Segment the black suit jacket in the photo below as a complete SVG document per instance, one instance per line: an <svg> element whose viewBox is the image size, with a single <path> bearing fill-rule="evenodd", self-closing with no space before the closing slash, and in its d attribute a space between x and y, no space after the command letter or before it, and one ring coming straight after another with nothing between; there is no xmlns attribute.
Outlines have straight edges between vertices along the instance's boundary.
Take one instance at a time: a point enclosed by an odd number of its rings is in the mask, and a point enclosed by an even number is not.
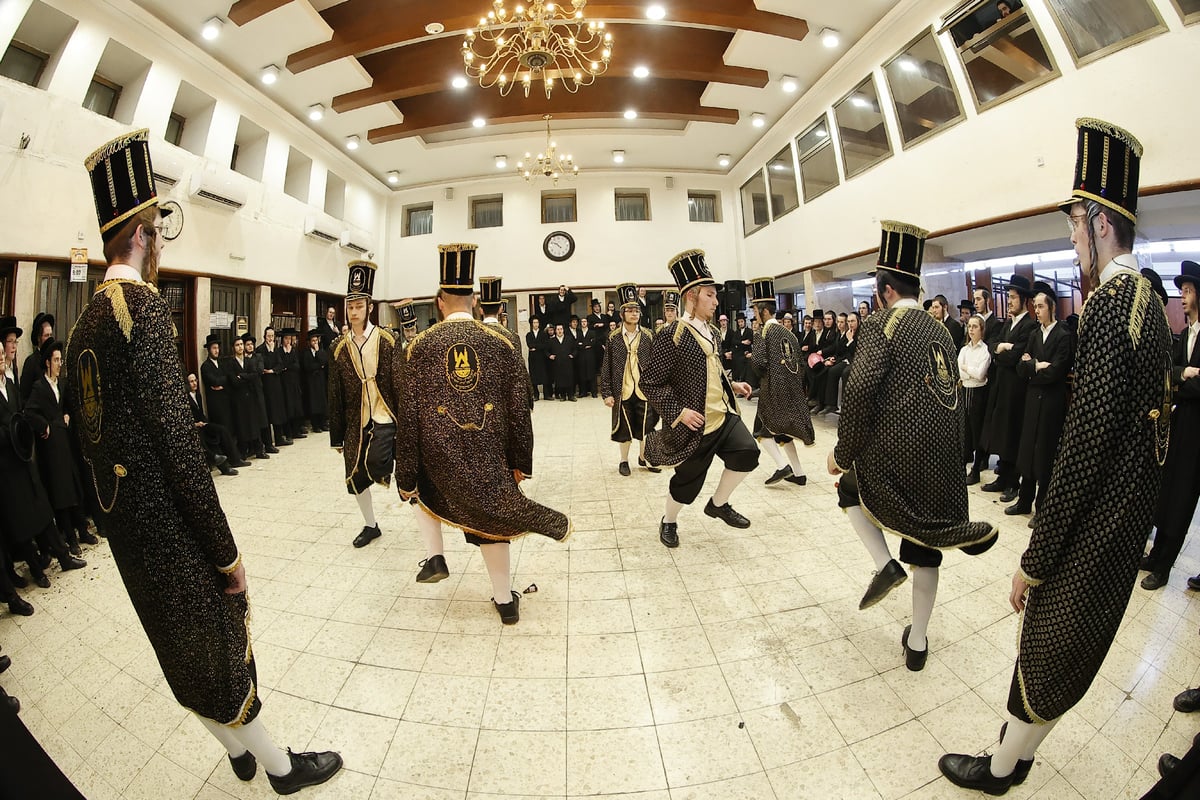
<svg viewBox="0 0 1200 800"><path fill-rule="evenodd" d="M572 291L568 290L561 300L556 294L548 298L546 302L546 312L550 325L564 325L565 335L570 335L566 332L572 312L572 307L576 299L576 295Z"/></svg>
<svg viewBox="0 0 1200 800"><path fill-rule="evenodd" d="M195 398L191 392L188 392L188 401L193 414L194 422L201 423L199 422L207 423L208 419L203 407L203 397L197 392Z"/></svg>

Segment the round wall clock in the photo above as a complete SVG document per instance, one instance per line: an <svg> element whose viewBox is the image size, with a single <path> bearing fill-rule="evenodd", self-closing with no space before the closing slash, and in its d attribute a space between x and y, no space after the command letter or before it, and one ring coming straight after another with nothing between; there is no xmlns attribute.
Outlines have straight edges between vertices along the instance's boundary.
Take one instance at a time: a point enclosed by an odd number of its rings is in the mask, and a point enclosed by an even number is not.
<svg viewBox="0 0 1200 800"><path fill-rule="evenodd" d="M160 201L159 208L168 214L162 218L162 228L163 238L168 241L173 241L181 234L184 223L184 214L179 204L171 200Z"/></svg>
<svg viewBox="0 0 1200 800"><path fill-rule="evenodd" d="M553 231L544 239L543 250L546 257L555 262L562 262L571 257L575 251L575 242L568 232L560 231Z"/></svg>

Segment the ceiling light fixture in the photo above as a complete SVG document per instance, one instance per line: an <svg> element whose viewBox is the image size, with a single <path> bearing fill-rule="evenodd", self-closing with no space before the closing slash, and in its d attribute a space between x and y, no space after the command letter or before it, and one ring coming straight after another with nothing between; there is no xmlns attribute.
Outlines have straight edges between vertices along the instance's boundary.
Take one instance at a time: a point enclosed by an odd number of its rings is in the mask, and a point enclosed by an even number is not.
<svg viewBox="0 0 1200 800"><path fill-rule="evenodd" d="M354 151L358 149L360 145L360 137L356 135L351 135L345 138L345 146L347 150Z"/></svg>
<svg viewBox="0 0 1200 800"><path fill-rule="evenodd" d="M820 42L827 48L836 48L840 43L840 34L834 29L826 27L820 31Z"/></svg>
<svg viewBox="0 0 1200 800"><path fill-rule="evenodd" d="M552 180L556 186L560 177L574 178L579 172L578 166L574 164L571 154L563 156L557 154L556 142L552 140L550 126L551 115L547 114L542 117L546 122L546 134L547 144L545 150L537 154L536 159L528 151L522 160L517 162L517 171L527 182L532 183L539 177L544 177Z"/></svg>
<svg viewBox="0 0 1200 800"><path fill-rule="evenodd" d="M399 182L399 177L400 173L396 170L392 170L387 173L387 183L394 185Z"/></svg>
<svg viewBox="0 0 1200 800"><path fill-rule="evenodd" d="M496 155L495 158L495 165L497 169L503 169L507 167L507 159L506 155Z"/></svg>
<svg viewBox="0 0 1200 800"><path fill-rule="evenodd" d="M864 109L870 107L870 102L860 95L856 95L852 96L850 101L855 107Z"/></svg>
<svg viewBox="0 0 1200 800"><path fill-rule="evenodd" d="M638 114L636 110L632 109L627 109L623 115L626 120L632 120L637 118Z"/></svg>
<svg viewBox="0 0 1200 800"><path fill-rule="evenodd" d="M665 18L666 14L665 8L662 5L654 4L647 7L646 12L646 17L652 20L661 20Z"/></svg>
<svg viewBox="0 0 1200 800"><path fill-rule="evenodd" d="M216 39L220 36L224 23L219 17L212 17L203 25L201 33L203 38L208 41L212 41Z"/></svg>
<svg viewBox="0 0 1200 800"><path fill-rule="evenodd" d="M324 108L322 104L313 104L308 111L308 117L312 122L320 121L324 115Z"/></svg>
<svg viewBox="0 0 1200 800"><path fill-rule="evenodd" d="M462 76L457 76L452 80L452 84L453 88L458 89L464 89L470 84L466 77Z"/></svg>
<svg viewBox="0 0 1200 800"><path fill-rule="evenodd" d="M612 153L613 162L619 164L624 163L625 157L625 150L613 150Z"/></svg>
<svg viewBox="0 0 1200 800"><path fill-rule="evenodd" d="M494 0L490 11L479 20L478 29L468 29L461 49L467 75L486 89L498 86L502 97L508 95L514 84L521 83L527 98L534 80L541 80L548 100L557 79L572 94L582 86L590 85L607 70L613 47L613 38L602 21L584 21L583 10L586 0L572 0L569 6L543 0L528 0L528 7L517 4L510 15L504 5L504 0Z"/></svg>
<svg viewBox="0 0 1200 800"><path fill-rule="evenodd" d="M427 24L424 29L429 35L438 35L444 32L445 28L441 22L434 21Z"/></svg>
<svg viewBox="0 0 1200 800"><path fill-rule="evenodd" d="M783 75L780 79L781 88L788 93L794 93L798 88L798 82L795 77L788 75Z"/></svg>
<svg viewBox="0 0 1200 800"><path fill-rule="evenodd" d="M278 67L274 65L268 65L262 69L260 77L261 81L264 85L272 85L276 83L279 77L280 71Z"/></svg>
<svg viewBox="0 0 1200 800"><path fill-rule="evenodd" d="M914 73L918 71L918 66L915 60L910 56L905 55L900 58L897 63L904 72Z"/></svg>
<svg viewBox="0 0 1200 800"><path fill-rule="evenodd" d="M718 154L718 162L719 166L724 167L728 167L731 162L731 158L729 154Z"/></svg>
<svg viewBox="0 0 1200 800"><path fill-rule="evenodd" d="M759 128L764 127L766 120L765 115L759 112L755 112L751 114L751 121L753 126Z"/></svg>
<svg viewBox="0 0 1200 800"><path fill-rule="evenodd" d="M478 128L483 128L486 124L486 119L481 117L477 117L472 120L473 127Z"/></svg>
<svg viewBox="0 0 1200 800"><path fill-rule="evenodd" d="M633 73L634 77L641 79L647 78L651 72L648 67L644 65L639 65L634 68Z"/></svg>

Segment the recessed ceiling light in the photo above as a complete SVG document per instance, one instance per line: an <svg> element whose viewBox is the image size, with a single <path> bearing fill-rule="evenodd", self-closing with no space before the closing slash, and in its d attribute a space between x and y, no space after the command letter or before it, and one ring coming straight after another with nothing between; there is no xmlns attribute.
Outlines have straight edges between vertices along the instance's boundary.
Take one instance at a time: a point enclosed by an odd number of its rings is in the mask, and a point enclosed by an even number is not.
<svg viewBox="0 0 1200 800"><path fill-rule="evenodd" d="M394 170L387 173L387 183L394 185L399 182L399 172Z"/></svg>
<svg viewBox="0 0 1200 800"><path fill-rule="evenodd" d="M719 166L723 167L727 167L731 163L731 159L729 154L720 154L718 157L718 162Z"/></svg>
<svg viewBox="0 0 1200 800"><path fill-rule="evenodd" d="M915 60L910 56L905 55L898 59L898 64L902 70L912 73L918 71L918 66Z"/></svg>
<svg viewBox="0 0 1200 800"><path fill-rule="evenodd" d="M424 29L428 34L435 35L443 33L445 29L443 24L435 21L427 24Z"/></svg>
<svg viewBox="0 0 1200 800"><path fill-rule="evenodd" d="M357 150L360 145L360 137L356 135L351 135L346 137L345 144L346 149L352 151Z"/></svg>
<svg viewBox="0 0 1200 800"><path fill-rule="evenodd" d="M821 43L827 48L834 48L838 46L840 42L840 37L838 31L827 27L822 29L820 36Z"/></svg>
<svg viewBox="0 0 1200 800"><path fill-rule="evenodd" d="M827 138L828 133L824 127L816 129L815 134L819 139Z"/></svg>
<svg viewBox="0 0 1200 800"><path fill-rule="evenodd" d="M495 158L495 165L497 169L503 169L507 167L507 159L506 155L497 155Z"/></svg>
<svg viewBox="0 0 1200 800"><path fill-rule="evenodd" d="M456 77L452 80L452 86L457 89L463 89L467 87L469 82L466 77L460 75Z"/></svg>
<svg viewBox="0 0 1200 800"><path fill-rule="evenodd" d="M855 107L862 108L868 108L870 105L869 101L863 97L859 95L855 95L851 98L851 102Z"/></svg>
<svg viewBox="0 0 1200 800"><path fill-rule="evenodd" d="M624 113L624 118L628 120L632 120L637 118L638 114L636 110L632 109L627 109Z"/></svg>
<svg viewBox="0 0 1200 800"><path fill-rule="evenodd" d="M320 121L324 115L324 108L322 104L315 104L309 107L308 118L312 121Z"/></svg>
<svg viewBox="0 0 1200 800"><path fill-rule="evenodd" d="M788 93L794 93L798 88L798 82L795 77L788 75L783 75L780 79L781 88Z"/></svg>
<svg viewBox="0 0 1200 800"><path fill-rule="evenodd" d="M625 159L625 150L613 150L612 155L614 163L623 163Z"/></svg>
<svg viewBox="0 0 1200 800"><path fill-rule="evenodd" d="M751 114L751 121L753 126L760 128L764 126L766 122L765 116L759 112L755 112Z"/></svg>
<svg viewBox="0 0 1200 800"><path fill-rule="evenodd" d="M212 17L204 25L201 32L202 36L205 40L212 41L216 39L220 36L224 23L219 17Z"/></svg>
<svg viewBox="0 0 1200 800"><path fill-rule="evenodd" d="M661 20L665 18L666 14L666 10L662 5L654 4L647 7L646 12L646 17L653 20Z"/></svg>
<svg viewBox="0 0 1200 800"><path fill-rule="evenodd" d="M481 117L477 117L472 120L472 125L476 128L483 128L486 124L486 120Z"/></svg>
<svg viewBox="0 0 1200 800"><path fill-rule="evenodd" d="M262 69L260 77L261 81L264 85L272 85L277 82L280 72L279 68L274 65L268 65Z"/></svg>
<svg viewBox="0 0 1200 800"><path fill-rule="evenodd" d="M644 65L639 65L634 68L633 73L634 77L641 79L643 79L649 76L650 72L648 67Z"/></svg>

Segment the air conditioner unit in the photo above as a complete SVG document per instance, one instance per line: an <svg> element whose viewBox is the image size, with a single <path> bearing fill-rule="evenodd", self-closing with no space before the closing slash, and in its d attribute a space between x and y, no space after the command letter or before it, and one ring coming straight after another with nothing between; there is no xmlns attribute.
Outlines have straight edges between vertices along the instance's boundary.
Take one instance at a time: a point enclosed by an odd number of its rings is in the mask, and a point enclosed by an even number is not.
<svg viewBox="0 0 1200 800"><path fill-rule="evenodd" d="M309 216L305 219L303 231L305 235L328 243L339 242L343 234L340 224L331 217L325 216Z"/></svg>
<svg viewBox="0 0 1200 800"><path fill-rule="evenodd" d="M189 187L189 195L192 199L232 211L236 211L244 206L247 199L247 193L245 187L233 177L232 171L225 177L211 171L196 170L192 174Z"/></svg>
<svg viewBox="0 0 1200 800"><path fill-rule="evenodd" d="M178 147L165 142L161 145L156 144L153 160L153 174L160 193L163 187L169 188L173 187L185 176L195 157Z"/></svg>
<svg viewBox="0 0 1200 800"><path fill-rule="evenodd" d="M362 232L346 230L342 233L339 242L342 248L353 251L361 255L366 254L373 250L373 247L368 236Z"/></svg>

